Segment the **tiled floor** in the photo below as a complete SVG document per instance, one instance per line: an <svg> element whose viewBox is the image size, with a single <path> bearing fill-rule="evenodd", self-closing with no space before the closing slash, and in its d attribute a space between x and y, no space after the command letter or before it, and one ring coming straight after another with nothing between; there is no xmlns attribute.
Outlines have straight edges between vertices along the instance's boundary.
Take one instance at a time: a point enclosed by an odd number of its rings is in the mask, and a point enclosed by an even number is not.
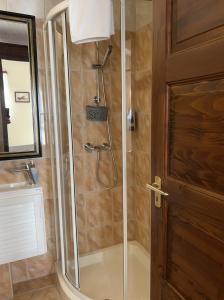
<svg viewBox="0 0 224 300"><path fill-rule="evenodd" d="M56 286L51 286L53 287L44 288L40 290L30 292L18 295L13 298L13 300L60 300L62 299L58 291Z"/></svg>

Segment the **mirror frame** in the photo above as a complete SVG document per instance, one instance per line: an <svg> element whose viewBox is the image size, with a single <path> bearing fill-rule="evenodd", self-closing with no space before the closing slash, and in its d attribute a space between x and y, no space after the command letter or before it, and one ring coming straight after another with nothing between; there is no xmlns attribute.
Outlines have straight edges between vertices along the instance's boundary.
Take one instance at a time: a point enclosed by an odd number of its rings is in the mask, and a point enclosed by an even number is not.
<svg viewBox="0 0 224 300"><path fill-rule="evenodd" d="M8 21L17 22L23 23L27 25L28 40L29 60L30 64L31 90L32 110L33 122L34 146L34 151L14 152L0 152L0 160L5 160L20 159L40 157L42 156L41 142L40 135L40 117L39 110L38 77L37 52L36 39L36 25L35 16L5 11L0 10L0 20Z"/></svg>

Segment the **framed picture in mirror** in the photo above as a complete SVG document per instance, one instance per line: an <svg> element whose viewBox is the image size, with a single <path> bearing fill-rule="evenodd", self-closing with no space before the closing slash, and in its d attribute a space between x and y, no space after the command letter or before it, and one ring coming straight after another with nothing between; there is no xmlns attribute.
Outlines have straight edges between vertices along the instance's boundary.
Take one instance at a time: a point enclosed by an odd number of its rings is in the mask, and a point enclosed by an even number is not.
<svg viewBox="0 0 224 300"><path fill-rule="evenodd" d="M15 102L22 103L29 103L30 101L30 92L15 92Z"/></svg>

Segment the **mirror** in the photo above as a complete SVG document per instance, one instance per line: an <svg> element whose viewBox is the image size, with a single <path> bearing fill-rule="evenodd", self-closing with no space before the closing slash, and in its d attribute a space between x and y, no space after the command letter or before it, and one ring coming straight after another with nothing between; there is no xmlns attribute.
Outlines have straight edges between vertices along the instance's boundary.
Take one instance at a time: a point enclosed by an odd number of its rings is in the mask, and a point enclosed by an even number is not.
<svg viewBox="0 0 224 300"><path fill-rule="evenodd" d="M36 34L35 17L27 15L6 12L0 10L0 160L8 159L34 157L41 156L38 107L37 76Z"/></svg>

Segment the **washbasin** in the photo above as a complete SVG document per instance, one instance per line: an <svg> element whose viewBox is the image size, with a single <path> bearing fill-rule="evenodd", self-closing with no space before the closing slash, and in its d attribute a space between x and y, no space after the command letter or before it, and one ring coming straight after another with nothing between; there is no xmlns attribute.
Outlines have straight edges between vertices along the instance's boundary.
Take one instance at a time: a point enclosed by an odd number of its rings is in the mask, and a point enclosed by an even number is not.
<svg viewBox="0 0 224 300"><path fill-rule="evenodd" d="M22 182L9 183L5 184L0 184L0 192L4 191L8 191L17 189L21 189L35 187L34 185L30 185L28 182L24 181Z"/></svg>

